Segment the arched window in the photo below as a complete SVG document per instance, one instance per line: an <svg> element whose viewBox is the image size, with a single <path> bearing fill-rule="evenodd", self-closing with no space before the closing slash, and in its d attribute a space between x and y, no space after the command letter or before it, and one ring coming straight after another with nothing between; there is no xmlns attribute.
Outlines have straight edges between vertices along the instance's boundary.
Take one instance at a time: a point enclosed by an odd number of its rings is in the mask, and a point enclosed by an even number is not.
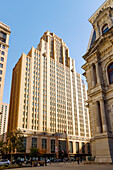
<svg viewBox="0 0 113 170"><path fill-rule="evenodd" d="M108 32L109 26L108 28L108 24L105 24L102 28L102 34L104 34L107 30Z"/></svg>
<svg viewBox="0 0 113 170"><path fill-rule="evenodd" d="M97 81L96 72L96 68L94 63L93 65L93 75L95 84L96 86Z"/></svg>
<svg viewBox="0 0 113 170"><path fill-rule="evenodd" d="M108 74L109 80L109 84L113 84L113 61L108 67Z"/></svg>

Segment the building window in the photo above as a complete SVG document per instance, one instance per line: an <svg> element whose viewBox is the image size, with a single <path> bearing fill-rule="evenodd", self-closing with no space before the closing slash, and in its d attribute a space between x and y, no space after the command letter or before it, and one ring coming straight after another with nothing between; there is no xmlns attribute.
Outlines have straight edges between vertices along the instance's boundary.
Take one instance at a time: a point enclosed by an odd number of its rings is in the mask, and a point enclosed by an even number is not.
<svg viewBox="0 0 113 170"><path fill-rule="evenodd" d="M70 153L73 153L73 142L71 140L69 143L69 149Z"/></svg>
<svg viewBox="0 0 113 170"><path fill-rule="evenodd" d="M6 53L3 51L0 53L3 55Z"/></svg>
<svg viewBox="0 0 113 170"><path fill-rule="evenodd" d="M37 138L32 138L32 147L38 148L37 147Z"/></svg>
<svg viewBox="0 0 113 170"><path fill-rule="evenodd" d="M0 70L0 75L2 75L2 70Z"/></svg>
<svg viewBox="0 0 113 170"><path fill-rule="evenodd" d="M5 46L3 44L2 48L5 49Z"/></svg>
<svg viewBox="0 0 113 170"><path fill-rule="evenodd" d="M87 151L90 155L90 143L87 143Z"/></svg>
<svg viewBox="0 0 113 170"><path fill-rule="evenodd" d="M0 32L1 41L5 43L6 41L6 33L5 33L1 31Z"/></svg>
<svg viewBox="0 0 113 170"><path fill-rule="evenodd" d="M97 82L96 71L96 67L94 63L93 65L93 75L95 84L95 86Z"/></svg>
<svg viewBox="0 0 113 170"><path fill-rule="evenodd" d="M3 68L3 64L0 63L0 68Z"/></svg>
<svg viewBox="0 0 113 170"><path fill-rule="evenodd" d="M85 153L85 144L86 143L82 142L82 153Z"/></svg>
<svg viewBox="0 0 113 170"><path fill-rule="evenodd" d="M2 79L0 76L0 83Z"/></svg>
<svg viewBox="0 0 113 170"><path fill-rule="evenodd" d="M4 60L4 58L2 56L1 59L2 63Z"/></svg>
<svg viewBox="0 0 113 170"><path fill-rule="evenodd" d="M27 137L24 137L24 143L23 141L24 147L24 151L26 151L27 139Z"/></svg>
<svg viewBox="0 0 113 170"><path fill-rule="evenodd" d="M59 140L59 151L62 150L66 152L66 141Z"/></svg>
<svg viewBox="0 0 113 170"><path fill-rule="evenodd" d="M51 140L51 153L55 153L55 140Z"/></svg>
<svg viewBox="0 0 113 170"><path fill-rule="evenodd" d="M79 142L76 142L76 153L79 153Z"/></svg>
<svg viewBox="0 0 113 170"><path fill-rule="evenodd" d="M105 24L102 28L102 34L104 34L107 30L108 32L109 27L108 29L108 24Z"/></svg>
<svg viewBox="0 0 113 170"><path fill-rule="evenodd" d="M42 139L42 147L43 149L47 149L47 139Z"/></svg>
<svg viewBox="0 0 113 170"><path fill-rule="evenodd" d="M111 63L108 67L108 74L109 80L109 84L113 84L113 63Z"/></svg>

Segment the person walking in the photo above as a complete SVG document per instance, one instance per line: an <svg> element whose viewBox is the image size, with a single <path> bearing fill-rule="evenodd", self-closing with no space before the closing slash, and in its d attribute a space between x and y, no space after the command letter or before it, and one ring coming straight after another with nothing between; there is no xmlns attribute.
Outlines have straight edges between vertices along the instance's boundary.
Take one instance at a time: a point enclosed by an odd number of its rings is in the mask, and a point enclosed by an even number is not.
<svg viewBox="0 0 113 170"><path fill-rule="evenodd" d="M79 156L77 160L77 161L79 165Z"/></svg>

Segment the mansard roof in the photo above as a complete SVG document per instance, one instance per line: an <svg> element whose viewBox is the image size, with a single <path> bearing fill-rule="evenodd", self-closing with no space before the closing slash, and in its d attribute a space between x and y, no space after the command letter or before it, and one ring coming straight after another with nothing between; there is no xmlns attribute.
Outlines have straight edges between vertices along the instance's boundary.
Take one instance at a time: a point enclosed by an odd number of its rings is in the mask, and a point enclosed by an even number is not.
<svg viewBox="0 0 113 170"><path fill-rule="evenodd" d="M91 47L83 57L86 61L88 57L95 52L98 51L99 46L104 42L106 41L104 40L110 39L111 36L113 36L113 25L106 33L101 36L93 43Z"/></svg>

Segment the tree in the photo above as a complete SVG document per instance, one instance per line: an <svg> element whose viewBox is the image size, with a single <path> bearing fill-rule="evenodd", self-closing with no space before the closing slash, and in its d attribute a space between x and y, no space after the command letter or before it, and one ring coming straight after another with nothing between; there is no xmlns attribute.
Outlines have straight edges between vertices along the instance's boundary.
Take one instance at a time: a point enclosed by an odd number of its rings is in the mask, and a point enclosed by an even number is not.
<svg viewBox="0 0 113 170"><path fill-rule="evenodd" d="M41 157L45 154L47 150L45 149L40 149L35 147L31 147L30 150L30 154L31 158L35 157L35 159L38 155L39 159L40 161L40 157Z"/></svg>
<svg viewBox="0 0 113 170"><path fill-rule="evenodd" d="M47 151L48 150L41 148L43 149L38 149L39 151L38 152L38 156L43 156Z"/></svg>
<svg viewBox="0 0 113 170"><path fill-rule="evenodd" d="M31 147L30 150L30 155L33 159L34 156L36 158L38 155L39 149L35 147Z"/></svg>
<svg viewBox="0 0 113 170"><path fill-rule="evenodd" d="M12 159L12 153L16 151L19 152L21 152L25 150L24 143L24 137L23 133L19 130L14 130L16 131L10 132L8 133L6 138L7 140L7 146L9 150L9 153L11 153L11 161Z"/></svg>
<svg viewBox="0 0 113 170"><path fill-rule="evenodd" d="M4 143L2 139L0 142L0 157L1 155L3 159L4 156L8 151L7 143L5 141Z"/></svg>

